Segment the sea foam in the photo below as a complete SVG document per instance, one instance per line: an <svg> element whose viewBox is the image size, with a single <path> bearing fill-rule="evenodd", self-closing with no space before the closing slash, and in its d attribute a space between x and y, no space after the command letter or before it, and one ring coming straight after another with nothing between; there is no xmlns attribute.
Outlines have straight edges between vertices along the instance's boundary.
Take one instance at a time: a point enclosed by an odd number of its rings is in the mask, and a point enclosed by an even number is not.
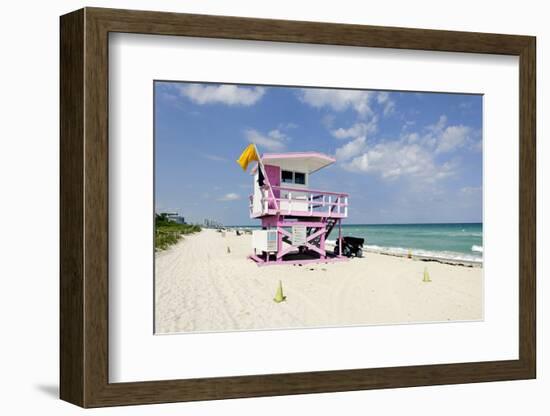
<svg viewBox="0 0 550 416"><path fill-rule="evenodd" d="M476 252L483 253L483 247L478 245L472 245L471 250L471 251Z"/></svg>
<svg viewBox="0 0 550 416"><path fill-rule="evenodd" d="M402 247L384 247L376 245L367 244L363 247L368 251L377 253L394 255L399 256L406 256L410 254L413 256L427 258L436 260L458 262L462 261L470 263L482 263L483 260L477 255L470 255L461 253L446 251L438 251L415 249L410 250ZM335 245L336 241L334 240L327 240L326 242L329 247ZM479 250L471 250L482 253L484 247L476 246Z"/></svg>

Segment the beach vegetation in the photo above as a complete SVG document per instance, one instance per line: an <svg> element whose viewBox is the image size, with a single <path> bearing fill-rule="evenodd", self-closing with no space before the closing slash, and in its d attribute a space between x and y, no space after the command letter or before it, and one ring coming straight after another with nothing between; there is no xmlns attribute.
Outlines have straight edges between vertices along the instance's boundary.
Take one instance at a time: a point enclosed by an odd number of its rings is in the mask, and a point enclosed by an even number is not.
<svg viewBox="0 0 550 416"><path fill-rule="evenodd" d="M172 245L176 244L184 235L196 233L201 231L201 227L199 225L191 224L182 224L172 221L164 214L155 214L155 251L159 251L164 250Z"/></svg>

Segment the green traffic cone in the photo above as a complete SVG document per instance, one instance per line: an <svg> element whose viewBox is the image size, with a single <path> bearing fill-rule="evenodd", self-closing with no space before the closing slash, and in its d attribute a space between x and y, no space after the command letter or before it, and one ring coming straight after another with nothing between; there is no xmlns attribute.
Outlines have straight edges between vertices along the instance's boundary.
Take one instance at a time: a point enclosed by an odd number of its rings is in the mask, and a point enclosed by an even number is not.
<svg viewBox="0 0 550 416"><path fill-rule="evenodd" d="M279 285L276 292L275 298L273 299L276 303L280 303L286 300L286 296L283 295L283 290L282 283L283 282L279 281Z"/></svg>
<svg viewBox="0 0 550 416"><path fill-rule="evenodd" d="M431 282L431 280L428 272L427 267L425 267L423 277L423 282Z"/></svg>

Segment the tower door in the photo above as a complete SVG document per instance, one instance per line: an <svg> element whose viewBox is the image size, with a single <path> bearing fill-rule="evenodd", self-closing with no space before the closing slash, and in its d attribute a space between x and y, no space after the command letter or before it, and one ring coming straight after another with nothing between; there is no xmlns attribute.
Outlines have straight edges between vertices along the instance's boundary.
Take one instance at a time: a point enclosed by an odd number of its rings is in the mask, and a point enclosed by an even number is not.
<svg viewBox="0 0 550 416"><path fill-rule="evenodd" d="M264 165L269 182L272 186L280 186L280 168L277 166L268 165ZM280 191L277 189L273 189L273 191L275 198L280 198ZM275 208L275 204L271 205L270 204L270 208Z"/></svg>

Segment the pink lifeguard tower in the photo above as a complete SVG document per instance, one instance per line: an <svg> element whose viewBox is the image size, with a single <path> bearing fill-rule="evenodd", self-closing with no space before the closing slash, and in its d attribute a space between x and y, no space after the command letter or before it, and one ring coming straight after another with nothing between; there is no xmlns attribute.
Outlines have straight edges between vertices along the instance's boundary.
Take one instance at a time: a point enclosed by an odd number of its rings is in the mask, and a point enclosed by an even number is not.
<svg viewBox="0 0 550 416"><path fill-rule="evenodd" d="M248 257L260 265L323 263L348 260L342 255L341 238L342 234L341 221L348 216L348 194L310 189L310 175L334 163L335 159L317 152L292 153L263 154L252 172L254 176L254 191L250 198L250 217L261 220L262 230L253 230L252 241L254 253ZM326 250L326 241L336 226L338 230L338 237L335 249L330 251Z"/></svg>

